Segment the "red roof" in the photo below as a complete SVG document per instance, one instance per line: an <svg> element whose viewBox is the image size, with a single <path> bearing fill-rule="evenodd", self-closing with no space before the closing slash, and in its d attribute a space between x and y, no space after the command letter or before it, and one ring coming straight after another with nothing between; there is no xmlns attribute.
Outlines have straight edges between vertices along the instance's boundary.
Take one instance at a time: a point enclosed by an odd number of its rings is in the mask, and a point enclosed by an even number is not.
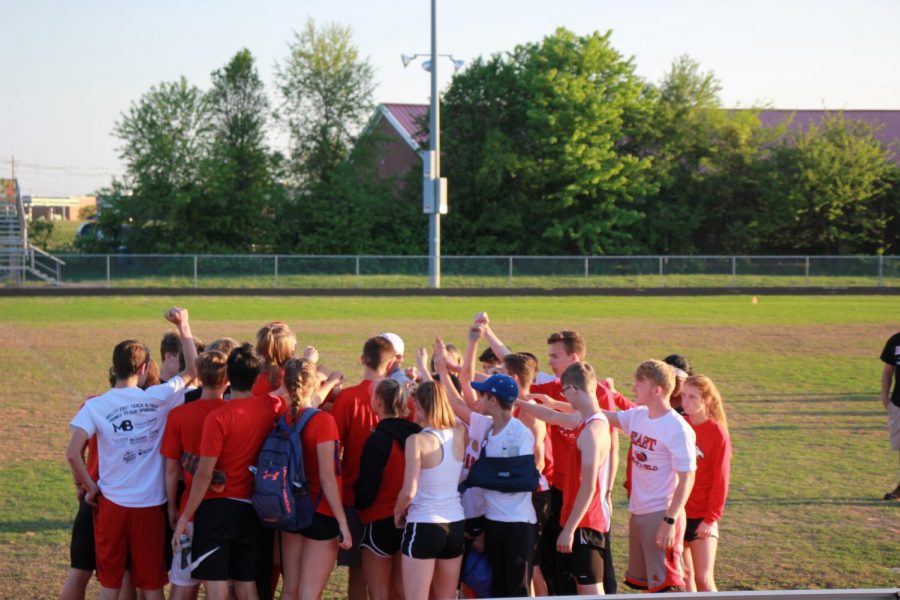
<svg viewBox="0 0 900 600"><path fill-rule="evenodd" d="M415 140L422 146L428 145L428 133L427 126L423 127L420 125L425 122L428 117L429 105L415 104L386 103L382 105L400 125L411 138Z"/></svg>

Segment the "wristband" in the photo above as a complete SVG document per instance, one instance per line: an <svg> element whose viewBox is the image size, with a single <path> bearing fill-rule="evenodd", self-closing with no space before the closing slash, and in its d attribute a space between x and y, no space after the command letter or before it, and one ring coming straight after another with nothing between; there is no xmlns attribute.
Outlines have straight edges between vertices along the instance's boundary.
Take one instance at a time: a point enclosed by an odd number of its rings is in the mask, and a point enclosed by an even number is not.
<svg viewBox="0 0 900 600"><path fill-rule="evenodd" d="M663 520L663 521L670 525L674 525L675 524L675 520L673 517L665 516L664 515Z"/></svg>

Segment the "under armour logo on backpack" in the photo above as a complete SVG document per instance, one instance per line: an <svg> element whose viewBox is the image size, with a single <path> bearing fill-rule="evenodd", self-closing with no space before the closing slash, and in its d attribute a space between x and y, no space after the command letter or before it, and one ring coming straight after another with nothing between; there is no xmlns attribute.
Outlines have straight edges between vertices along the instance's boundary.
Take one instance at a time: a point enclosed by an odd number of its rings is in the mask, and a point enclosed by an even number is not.
<svg viewBox="0 0 900 600"><path fill-rule="evenodd" d="M267 480L277 481L279 477L280 473L279 471L275 471L269 472L268 471L264 473L263 472L262 479Z"/></svg>

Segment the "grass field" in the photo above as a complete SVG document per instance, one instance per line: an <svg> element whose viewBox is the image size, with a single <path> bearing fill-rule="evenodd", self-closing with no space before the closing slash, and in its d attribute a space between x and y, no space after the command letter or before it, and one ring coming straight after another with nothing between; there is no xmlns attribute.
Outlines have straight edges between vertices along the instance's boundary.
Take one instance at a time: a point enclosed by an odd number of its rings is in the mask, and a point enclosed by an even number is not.
<svg viewBox="0 0 900 600"><path fill-rule="evenodd" d="M250 340L261 322L277 318L287 321L298 334L300 345L316 345L326 365L343 369L353 381L359 376L356 358L364 338L385 330L397 331L406 341L409 355L437 335L462 345L467 323L478 310L489 310L496 330L513 349L527 349L543 357L547 333L564 328L578 328L588 339L588 358L602 374L612 376L626 392L634 366L643 359L677 351L690 357L698 371L712 376L724 394L734 446L731 493L722 523L717 579L721 590L760 589L894 587L900 579L900 504L881 501L882 494L897 484L897 454L888 448L884 413L878 398L881 365L877 358L886 338L900 328L900 300L895 297L764 297L754 306L746 296L673 298L107 298L0 299L0 413L5 427L0 454L0 598L48 598L56 596L67 569L69 529L76 505L64 454L69 420L85 397L103 390L111 349L119 340L133 336L155 346L164 329L162 310L176 303L189 307L195 334L208 341L223 334ZM613 533L616 567L621 579L625 569L627 516L624 493L617 484ZM336 571L331 592L339 598L344 573Z"/></svg>

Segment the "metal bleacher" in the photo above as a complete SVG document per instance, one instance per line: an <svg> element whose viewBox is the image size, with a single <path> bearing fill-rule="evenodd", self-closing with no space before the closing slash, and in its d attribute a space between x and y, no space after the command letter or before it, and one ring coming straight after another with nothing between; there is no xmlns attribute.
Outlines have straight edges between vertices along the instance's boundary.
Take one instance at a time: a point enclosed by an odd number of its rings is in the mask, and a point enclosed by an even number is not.
<svg viewBox="0 0 900 600"><path fill-rule="evenodd" d="M24 208L21 197L16 193L16 197L0 201L0 281L18 284L26 283L29 279L55 284L60 282L60 269L64 262L29 243Z"/></svg>

